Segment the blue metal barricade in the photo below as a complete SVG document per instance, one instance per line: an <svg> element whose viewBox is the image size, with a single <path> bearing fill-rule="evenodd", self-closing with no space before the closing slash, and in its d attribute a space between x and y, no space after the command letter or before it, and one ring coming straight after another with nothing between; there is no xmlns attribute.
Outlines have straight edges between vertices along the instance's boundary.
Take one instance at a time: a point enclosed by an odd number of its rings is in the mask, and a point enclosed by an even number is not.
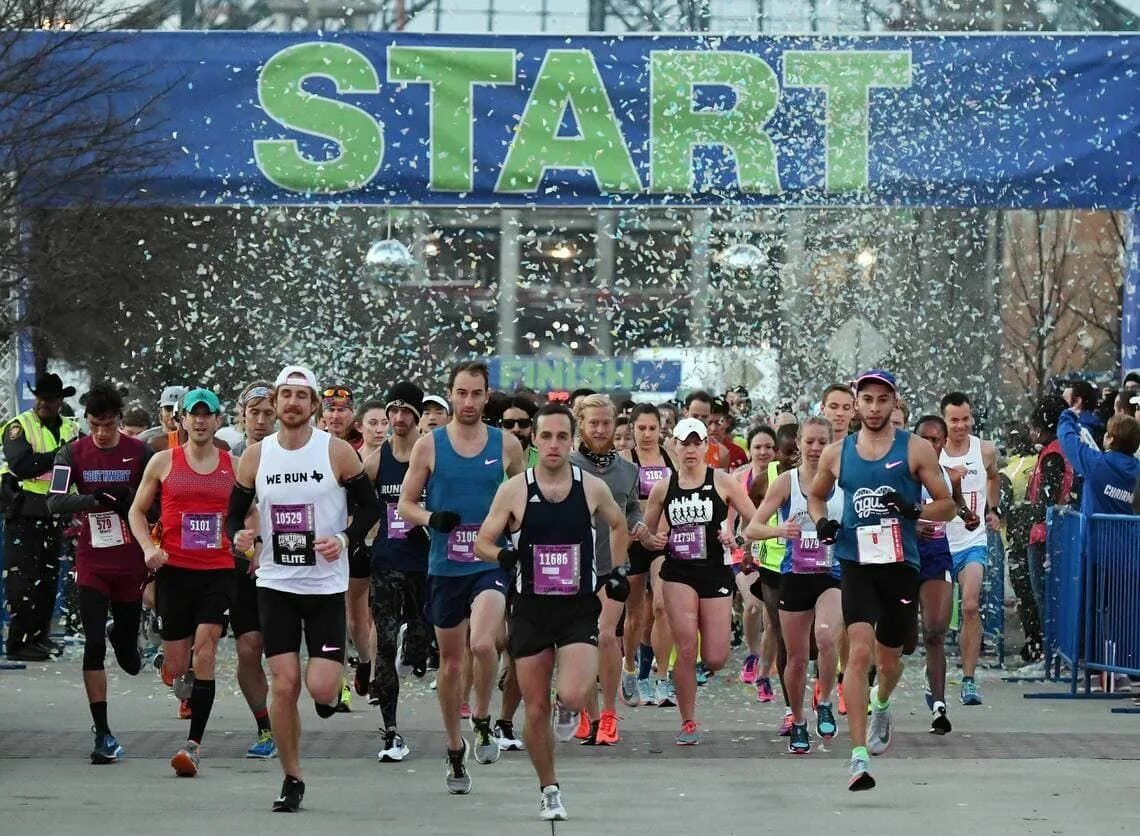
<svg viewBox="0 0 1140 836"><path fill-rule="evenodd" d="M1059 679L1061 662L1068 664L1070 692L1075 695L1081 659L1084 593L1084 547L1086 532L1086 519L1083 514L1067 509L1058 509L1050 514L1046 547L1047 562L1044 629L1046 669L1048 678Z"/></svg>
<svg viewBox="0 0 1140 836"><path fill-rule="evenodd" d="M999 533L991 531L988 534L988 563L984 574L980 597L980 607L984 640L993 647L999 668L1004 667L1005 575L1005 549Z"/></svg>
<svg viewBox="0 0 1140 836"><path fill-rule="evenodd" d="M1088 605L1085 619L1083 652L1087 669L1140 676L1140 517L1134 516L1096 514L1089 517L1087 547L1085 561L1085 594Z"/></svg>

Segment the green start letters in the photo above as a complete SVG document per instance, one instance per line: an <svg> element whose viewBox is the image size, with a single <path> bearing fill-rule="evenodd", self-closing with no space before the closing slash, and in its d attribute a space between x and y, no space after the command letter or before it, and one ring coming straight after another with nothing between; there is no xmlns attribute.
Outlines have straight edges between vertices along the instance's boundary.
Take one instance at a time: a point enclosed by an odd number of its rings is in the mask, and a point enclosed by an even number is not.
<svg viewBox="0 0 1140 836"><path fill-rule="evenodd" d="M499 161L495 192L503 194L537 193L547 170L570 170L590 174L601 194L686 194L696 190L693 153L699 147L718 147L734 161L738 190L749 195L781 193L776 144L767 127L780 102L781 86L776 70L758 54L734 51L648 51L645 67L629 66L629 71L640 76L640 95L647 99L649 118L648 149L630 149L595 55L588 49L548 49L536 73L524 80L531 90L519 114L487 113L475 103L482 87L519 84L516 50L505 48L472 48L387 45L384 85L372 61L356 49L333 41L293 45L276 53L260 68L257 96L266 115L284 129L324 140L328 151L321 158L302 148L296 139L262 138L253 141L254 160L265 178L283 189L308 194L339 194L369 186L381 169L387 143L399 139L365 108L306 88L311 78L330 81L337 96L393 95L407 85L425 85L428 93L427 187L434 192L463 194L472 190L475 166L474 129L475 119L502 119L508 140ZM910 50L786 50L782 54L784 88L818 88L822 110L813 117L824 125L824 175L819 187L834 194L867 189L871 88L911 86ZM721 109L698 108L697 90L710 86L732 90L732 105ZM562 130L568 113L573 117L575 131ZM639 170L635 155L647 160Z"/></svg>

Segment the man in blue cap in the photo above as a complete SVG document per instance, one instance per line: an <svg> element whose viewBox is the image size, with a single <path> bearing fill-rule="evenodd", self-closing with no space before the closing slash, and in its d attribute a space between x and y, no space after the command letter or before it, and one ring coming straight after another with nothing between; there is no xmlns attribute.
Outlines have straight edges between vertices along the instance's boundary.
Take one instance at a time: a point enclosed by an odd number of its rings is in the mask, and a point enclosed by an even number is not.
<svg viewBox="0 0 1140 836"><path fill-rule="evenodd" d="M883 754L891 744L893 728L889 699L902 674L902 645L917 616L919 561L916 532L916 520L945 521L954 517L955 505L930 442L889 424L899 398L894 375L884 370L870 370L859 377L855 385L860 431L830 444L822 454L807 504L821 543L835 545L835 556L840 560L843 615L850 644L845 678L848 704L857 707L868 703L867 670L875 662L879 681L870 695L872 710L870 729L863 710L850 710L848 720L853 749L850 764L849 790L869 790L876 785L869 768L869 754ZM844 493L842 520L827 518L827 501L836 482ZM926 488L932 501L920 505L922 487Z"/></svg>

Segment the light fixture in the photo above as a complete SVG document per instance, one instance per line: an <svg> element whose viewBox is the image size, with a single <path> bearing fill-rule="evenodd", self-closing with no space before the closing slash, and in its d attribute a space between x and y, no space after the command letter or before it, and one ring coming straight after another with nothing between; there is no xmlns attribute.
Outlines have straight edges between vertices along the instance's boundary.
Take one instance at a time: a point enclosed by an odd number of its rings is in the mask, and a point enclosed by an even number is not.
<svg viewBox="0 0 1140 836"><path fill-rule="evenodd" d="M559 241L545 250L546 255L552 258L560 260L567 260L573 258L577 253L575 247L564 241Z"/></svg>
<svg viewBox="0 0 1140 836"><path fill-rule="evenodd" d="M875 251L868 247L864 247L857 255L855 260L859 267L865 270L871 269L877 263L877 255Z"/></svg>
<svg viewBox="0 0 1140 836"><path fill-rule="evenodd" d="M754 274L760 272L768 262L766 253L758 247L750 243L740 242L729 246L717 254L717 260L724 269L733 272Z"/></svg>
<svg viewBox="0 0 1140 836"><path fill-rule="evenodd" d="M398 273L412 269L416 263L414 258L406 246L400 241L390 238L375 242L370 247L365 257L365 266L376 271L389 274Z"/></svg>

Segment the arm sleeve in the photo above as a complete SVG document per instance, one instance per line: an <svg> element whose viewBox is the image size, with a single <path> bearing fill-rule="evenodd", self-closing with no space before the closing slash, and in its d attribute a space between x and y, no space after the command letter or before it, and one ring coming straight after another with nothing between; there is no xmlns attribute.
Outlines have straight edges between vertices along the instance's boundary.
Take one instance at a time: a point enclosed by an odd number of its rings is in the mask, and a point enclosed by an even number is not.
<svg viewBox="0 0 1140 836"><path fill-rule="evenodd" d="M63 494L47 494L46 501L49 512L56 515L75 513L90 510L104 510L103 506L91 494L81 494L73 491ZM70 444L66 444L55 453L54 465L72 466L72 460L70 454Z"/></svg>
<svg viewBox="0 0 1140 836"><path fill-rule="evenodd" d="M638 480L635 478L631 487L626 495L624 511L626 516L628 530L632 530L637 525L644 522L644 517L639 499L638 486Z"/></svg>
<svg viewBox="0 0 1140 836"><path fill-rule="evenodd" d="M37 455L21 429L14 439L11 428L20 426L17 421L12 421L4 428L3 453L10 472L18 479L26 479L31 478L50 470L55 460L55 452L38 454Z"/></svg>
<svg viewBox="0 0 1140 836"><path fill-rule="evenodd" d="M244 528L247 514L254 501L256 495L255 490L235 482L230 498L226 518L226 531L231 542L238 532Z"/></svg>
<svg viewBox="0 0 1140 836"><path fill-rule="evenodd" d="M1104 454L1081 441L1080 428L1077 416L1067 409L1061 416L1058 427L1058 438L1064 455L1078 475L1086 477L1094 470L1103 458Z"/></svg>
<svg viewBox="0 0 1140 836"><path fill-rule="evenodd" d="M380 519L381 508L378 496L366 474L362 472L344 482L349 507L353 509L351 522L344 532L349 540L349 548L353 549L360 544L371 529Z"/></svg>

